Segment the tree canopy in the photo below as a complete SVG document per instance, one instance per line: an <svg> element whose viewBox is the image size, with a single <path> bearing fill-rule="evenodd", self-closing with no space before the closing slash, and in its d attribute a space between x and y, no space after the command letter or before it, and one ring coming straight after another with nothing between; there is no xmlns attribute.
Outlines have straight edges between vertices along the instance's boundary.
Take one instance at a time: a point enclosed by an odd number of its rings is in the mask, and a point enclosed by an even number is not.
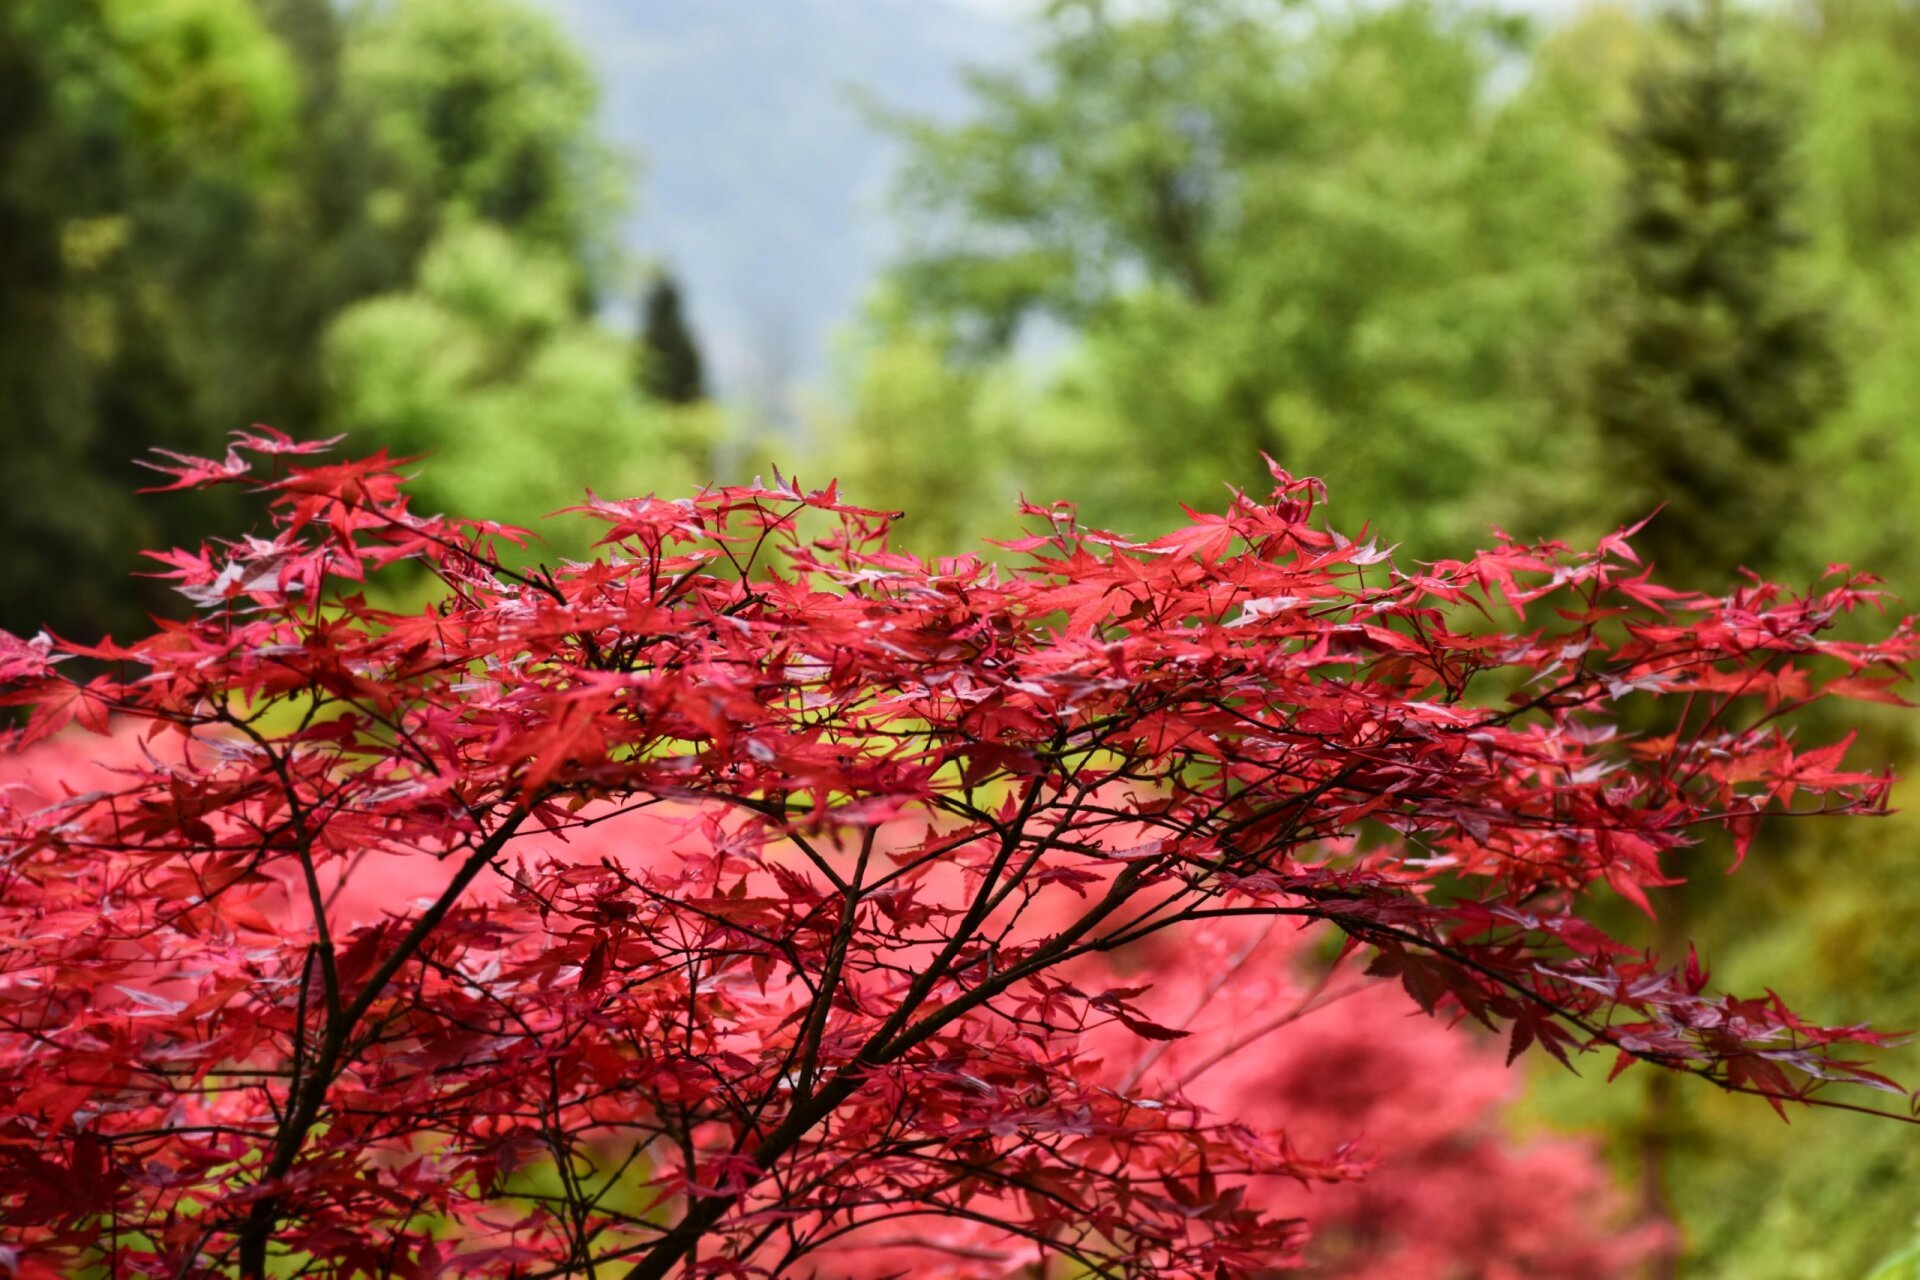
<svg viewBox="0 0 1920 1280"><path fill-rule="evenodd" d="M490 521L415 513L385 455L328 463L281 434L245 433L222 459L170 458L171 489L237 486L270 505L272 534L158 555L196 617L123 645L0 638L0 700L31 709L10 754L71 725L142 740L88 792L31 782L0 791L0 924L22 943L0 954L0 1097L6 1098L0 1198L18 1252L43 1269L102 1264L184 1275L619 1272L652 1280L698 1260L725 1275L778 1274L914 1218L933 1233L873 1266L1003 1276L1055 1256L1107 1276L1255 1277L1302 1260L1308 1230L1260 1189L1276 1180L1340 1184L1368 1170L1355 1148L1205 1110L1149 1058L1114 1079L1088 1046L1187 1039L1146 1001L1153 979L1101 981L1098 965L1215 925L1273 920L1334 942L1329 980L1396 982L1428 1014L1498 1030L1510 1049L1685 1074L1770 1104L1873 1108L1871 1089L1907 1096L1861 1060L1885 1035L1803 1019L1779 996L1722 993L1695 956L1651 956L1606 935L1580 909L1601 889L1633 900L1703 866L1722 831L1738 867L1769 816L1879 812L1890 780L1790 731L1783 716L1836 698L1883 700L1920 645L1907 621L1860 642L1829 634L1876 593L1840 569L1806 596L1757 583L1716 598L1655 585L1620 534L1585 552L1504 541L1470 559L1409 568L1321 523L1321 486L1276 470L1270 499L1241 496L1144 545L1081 528L1065 507L1036 508L1006 570L971 556L926 563L888 548L887 515L781 481L676 500L591 498L575 513L601 526L601 557L521 574L495 553L520 533ZM367 589L411 561L443 587L416 613L378 608ZM1665 734L1613 732L1626 710L1659 707ZM107 660L116 675L67 677L62 662ZM599 828L597 857L566 846Z"/></svg>

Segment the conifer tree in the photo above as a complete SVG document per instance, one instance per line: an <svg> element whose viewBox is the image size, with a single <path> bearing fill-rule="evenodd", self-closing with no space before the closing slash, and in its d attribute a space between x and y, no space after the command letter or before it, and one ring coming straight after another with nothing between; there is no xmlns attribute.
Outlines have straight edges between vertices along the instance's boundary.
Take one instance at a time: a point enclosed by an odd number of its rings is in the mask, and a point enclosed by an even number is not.
<svg viewBox="0 0 1920 1280"><path fill-rule="evenodd" d="M1671 10L1665 18L1671 44L1635 85L1636 117L1616 138L1624 172L1622 202L1608 254L1619 274L1602 313L1612 312L1583 388L1609 475L1606 517L1635 518L1665 504L1639 541L1669 581L1716 589L1741 565L1763 570L1776 558L1780 531L1795 521L1794 449L1841 392L1825 314L1796 297L1785 276L1786 259L1801 239L1789 216L1795 190L1788 163L1789 123L1771 95L1731 46L1722 0L1701 0L1697 8Z"/></svg>
<svg viewBox="0 0 1920 1280"><path fill-rule="evenodd" d="M672 404L694 404L706 398L702 357L683 314L679 287L671 275L663 270L657 272L644 293L641 305L641 385L650 397Z"/></svg>
<svg viewBox="0 0 1920 1280"><path fill-rule="evenodd" d="M1789 162L1790 122L1771 90L1739 54L1723 0L1692 0L1663 14L1664 41L1634 85L1634 117L1615 137L1623 172L1620 207L1605 254L1611 273L1582 387L1604 472L1600 513L1607 521L1631 521L1661 509L1634 541L1665 582L1718 594L1730 588L1741 566L1762 572L1778 567L1782 531L1795 523L1806 497L1795 476L1796 451L1843 389L1825 314L1796 294L1789 277L1790 256L1802 239L1791 218L1796 189ZM1641 1210L1645 1220L1678 1226L1668 1180L1676 1154L1692 1145L1693 1120L1683 1098L1664 1081L1649 1079L1635 1141ZM1668 959L1685 954L1697 896L1678 884L1657 894L1651 948ZM1649 1262L1648 1280L1678 1277L1685 1243L1677 1236ZM1652 731L1629 714L1627 727Z"/></svg>

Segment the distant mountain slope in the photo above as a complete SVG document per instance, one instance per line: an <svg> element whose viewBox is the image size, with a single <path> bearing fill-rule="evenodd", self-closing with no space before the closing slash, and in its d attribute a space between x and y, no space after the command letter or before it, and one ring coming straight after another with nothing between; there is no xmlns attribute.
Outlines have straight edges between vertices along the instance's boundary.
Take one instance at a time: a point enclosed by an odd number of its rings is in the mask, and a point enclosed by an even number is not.
<svg viewBox="0 0 1920 1280"><path fill-rule="evenodd" d="M695 326L723 390L776 411L797 381L815 381L825 371L832 331L851 317L893 241L884 203L895 151L863 118L848 89L854 85L894 106L948 115L964 106L958 68L1018 57L1022 39L1012 0L704 0L544 0L591 57L604 80L607 133L642 156L640 194L627 238L635 252L670 264L687 286Z"/></svg>

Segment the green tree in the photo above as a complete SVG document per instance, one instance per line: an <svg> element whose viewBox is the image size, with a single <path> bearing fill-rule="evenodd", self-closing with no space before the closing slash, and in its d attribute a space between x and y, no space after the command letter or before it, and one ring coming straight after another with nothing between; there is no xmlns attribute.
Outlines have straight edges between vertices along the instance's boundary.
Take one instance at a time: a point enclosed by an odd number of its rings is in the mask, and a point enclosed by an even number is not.
<svg viewBox="0 0 1920 1280"><path fill-rule="evenodd" d="M1635 118L1617 136L1625 175L1618 218L1603 258L1618 266L1607 280L1584 391L1608 479L1605 501L1611 518L1628 521L1666 504L1640 538L1640 546L1674 582L1717 590L1740 565L1762 571L1774 567L1782 534L1808 507L1795 458L1841 395L1841 367L1830 341L1828 315L1807 303L1793 283L1789 255L1805 241L1792 216L1796 189L1789 163L1790 134L1784 112L1733 44L1721 0L1703 0L1697 9L1671 11L1665 19L1671 41L1637 82Z"/></svg>
<svg viewBox="0 0 1920 1280"><path fill-rule="evenodd" d="M135 507L116 497L139 481L131 459L151 447L203 448L231 426L288 411L275 343L285 335L265 254L298 197L283 182L300 94L285 51L246 0L187 0L164 6L117 0L21 0L0 12L0 43L6 50L4 207L9 229L0 282L0 328L6 334L6 398L0 402L0 454L9 487L0 522L10 553L0 571L0 625L31 630L43 623L79 635L129 623L164 596L123 577L124 557L157 540L186 538L210 516L206 505Z"/></svg>
<svg viewBox="0 0 1920 1280"><path fill-rule="evenodd" d="M1805 114L1804 145L1808 225L1821 287L1835 299L1841 321L1850 396L1809 449L1806 474L1821 478L1818 502L1796 535L1800 560L1813 565L1837 558L1873 565L1909 600L1920 586L1920 523L1909 495L1920 480L1920 200L1920 97L1911 90L1920 75L1920 11L1900 0L1820 0L1771 24L1766 63L1781 82L1799 86Z"/></svg>
<svg viewBox="0 0 1920 1280"><path fill-rule="evenodd" d="M703 360L684 315L678 284L668 272L657 271L644 289L640 309L640 385L650 396L665 403L687 405L706 399Z"/></svg>
<svg viewBox="0 0 1920 1280"><path fill-rule="evenodd" d="M820 415L815 427L830 444L825 468L853 495L906 513L891 530L897 545L933 558L978 546L982 538L1016 534L1017 473L1028 448L1046 448L1046 440L1022 442L1036 424L1023 414L1017 377L1004 366L955 361L949 357L955 337L937 321L918 314L896 284L882 284L870 298L859 325L840 353L848 406L836 413Z"/></svg>
<svg viewBox="0 0 1920 1280"><path fill-rule="evenodd" d="M894 120L910 148L902 192L912 248L894 279L917 312L937 319L961 358L993 357L1066 331L1057 374L1016 470L1031 489L1089 493L1095 517L1136 527L1163 519L1172 499L1208 502L1221 476L1261 486L1263 449L1296 471L1324 474L1336 490L1420 548L1456 547L1506 510L1492 480L1503 459L1539 457L1559 442L1537 436L1525 351L1568 326L1590 177L1549 140L1565 115L1530 116L1495 89L1495 73L1522 55L1527 35L1515 20L1437 4L1356 10L1239 0L1124 5L1058 0L1045 10L1034 68L973 75L974 114L958 125Z"/></svg>
<svg viewBox="0 0 1920 1280"><path fill-rule="evenodd" d="M521 241L491 223L451 225L425 256L414 287L357 304L342 315L328 336L327 362L336 393L333 426L407 454L426 454L419 500L438 509L484 500L505 518L531 525L548 513L579 500L588 481L609 497L688 488L704 481L713 419L649 403L631 382L629 349L623 339L580 316L573 304L574 266L563 254Z"/></svg>
<svg viewBox="0 0 1920 1280"><path fill-rule="evenodd" d="M1590 323L1573 344L1578 366L1574 412L1590 430L1592 482L1584 497L1598 523L1611 526L1659 511L1635 541L1665 580L1717 594L1731 586L1740 567L1781 573L1805 541L1801 531L1817 521L1825 480L1808 472L1828 423L1843 401L1845 370L1834 341L1835 317L1807 301L1812 271L1788 105L1755 57L1760 35L1714 0L1665 12L1633 88L1629 118L1614 136L1620 178L1615 221L1598 254ZM1754 1234L1754 1205L1736 1220L1694 1189L1739 1181L1737 1145L1712 1136L1708 1100L1650 1076L1636 1114L1616 1116L1616 1134L1633 1170L1644 1217L1674 1223L1682 1234L1647 1274L1657 1280L1720 1266L1730 1232ZM1774 965L1802 939L1770 938L1762 955L1744 924L1767 904L1814 901L1798 915L1797 931L1816 931L1815 918L1850 896L1836 881L1811 874L1809 849L1777 839L1735 898L1710 907L1697 887L1727 850L1711 840L1669 869L1691 881L1659 892L1645 941L1663 957L1681 954L1690 934L1706 939L1723 971ZM1628 727L1651 733L1656 726L1629 716Z"/></svg>
<svg viewBox="0 0 1920 1280"><path fill-rule="evenodd" d="M83 450L65 434L65 423L81 416L88 388L65 294L71 272L63 244L63 201L92 203L100 198L88 188L94 173L80 171L61 181L70 145L60 126L53 79L37 11L28 5L0 11L0 282L0 468L6 475L6 500L0 503L0 531L10 551L0 562L0 625L16 625L36 617L36 604L53 588L56 557L83 562L102 554L97 524L67 516L61 494L97 502L100 495L68 487ZM92 600L74 603L86 611L99 608Z"/></svg>
<svg viewBox="0 0 1920 1280"><path fill-rule="evenodd" d="M511 0L403 0L343 10L329 0L17 0L0 8L0 232L0 459L10 487L0 521L11 554L0 565L0 625L30 632L44 625L81 637L139 625L143 613L173 608L172 595L151 582L127 582L122 569L142 546L198 541L220 504L126 502L144 475L132 461L154 447L217 453L228 430L262 420L304 435L334 417L322 347L338 316L359 300L408 288L423 252L449 229L484 218L564 265L568 309L583 316L611 273L617 166L593 133L594 82L550 20Z"/></svg>
<svg viewBox="0 0 1920 1280"><path fill-rule="evenodd" d="M372 199L380 217L424 247L452 220L492 222L531 244L567 258L577 303L584 314L613 267L611 233L622 202L624 168L593 128L599 89L585 60L549 16L523 0L402 0L366 8L352 28L343 71L347 93L373 108L373 139L385 164Z"/></svg>

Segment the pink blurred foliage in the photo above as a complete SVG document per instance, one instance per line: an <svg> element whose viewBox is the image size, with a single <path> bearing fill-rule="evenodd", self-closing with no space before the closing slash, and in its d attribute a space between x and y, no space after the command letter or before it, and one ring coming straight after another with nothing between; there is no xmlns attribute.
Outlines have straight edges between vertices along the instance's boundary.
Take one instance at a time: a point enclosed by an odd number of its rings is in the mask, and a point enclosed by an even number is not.
<svg viewBox="0 0 1920 1280"><path fill-rule="evenodd" d="M1357 965L1314 953L1311 939L1290 921L1224 920L1143 940L1101 963L1083 961L1073 978L1089 990L1118 985L1150 988L1128 1002L1158 1023L1188 1033L1176 1041L1146 1041L1116 1020L1088 1030L1080 1048L1113 1087L1126 1091L1144 1083L1259 1130L1284 1131L1303 1149L1318 1152L1351 1144L1374 1165L1364 1180L1313 1186L1272 1178L1253 1181L1250 1196L1268 1213L1313 1220L1310 1273L1345 1280L1603 1280L1630 1275L1663 1238L1657 1226L1624 1227L1627 1206L1589 1141L1568 1136L1515 1141L1502 1119L1525 1085L1491 1037L1468 1035L1424 1015L1397 983L1367 977ZM831 1252L832 1267L849 1280L876 1280L905 1273L991 1280L1032 1273L1037 1257L981 1223L950 1222L928 1227L907 1221L863 1227ZM110 737L67 731L14 756L0 755L0 787L45 800L112 785L117 770L173 748L169 738L143 742L123 724ZM569 835L533 841L536 856L576 865L612 860L630 868L701 844L685 808L615 814ZM435 863L375 854L329 878L330 908L340 925L369 924L440 887ZM306 915L296 887L282 882L266 887L254 903L271 920L297 922ZM1067 895L1056 888L1035 918L1064 915ZM511 886L499 877L474 886L478 897L502 897Z"/></svg>
<svg viewBox="0 0 1920 1280"><path fill-rule="evenodd" d="M1212 1111L1263 1128L1281 1129L1307 1150L1350 1142L1378 1162L1365 1180L1309 1187L1270 1178L1257 1185L1264 1207L1275 1213L1312 1217L1317 1271L1346 1280L1471 1277L1481 1280L1588 1280L1629 1275L1660 1239L1657 1229L1621 1229L1627 1207L1590 1142L1565 1137L1518 1142L1504 1129L1503 1113L1525 1085L1492 1037L1464 1034L1424 1015L1400 987L1313 955L1307 938L1287 921L1223 921L1177 938L1161 934L1121 960L1126 981L1155 983L1136 1003L1158 1021L1190 1032L1185 1039L1147 1047L1109 1026L1102 1048L1123 1078L1165 1082Z"/></svg>
<svg viewBox="0 0 1920 1280"><path fill-rule="evenodd" d="M1524 1089L1524 1073L1508 1067L1497 1041L1427 1017L1397 983L1366 976L1358 965L1315 953L1313 939L1288 921L1229 920L1135 944L1103 965L1085 964L1074 976L1083 988L1151 986L1128 1002L1159 1024L1188 1033L1176 1041L1146 1041L1116 1020L1088 1031L1081 1046L1114 1088L1182 1096L1203 1110L1262 1131L1284 1132L1300 1150L1320 1153L1350 1145L1373 1166L1363 1180L1312 1185L1276 1178L1251 1180L1249 1202L1274 1215L1313 1222L1307 1273L1344 1280L1600 1280L1630 1276L1663 1243L1667 1227L1631 1224L1627 1200L1603 1164L1596 1141L1580 1136L1515 1137L1505 1115ZM876 1280L904 1274L994 1279L1036 1275L1037 1251L1012 1245L983 1224L946 1223L930 1228L882 1223L851 1235L833 1257L849 1280Z"/></svg>

